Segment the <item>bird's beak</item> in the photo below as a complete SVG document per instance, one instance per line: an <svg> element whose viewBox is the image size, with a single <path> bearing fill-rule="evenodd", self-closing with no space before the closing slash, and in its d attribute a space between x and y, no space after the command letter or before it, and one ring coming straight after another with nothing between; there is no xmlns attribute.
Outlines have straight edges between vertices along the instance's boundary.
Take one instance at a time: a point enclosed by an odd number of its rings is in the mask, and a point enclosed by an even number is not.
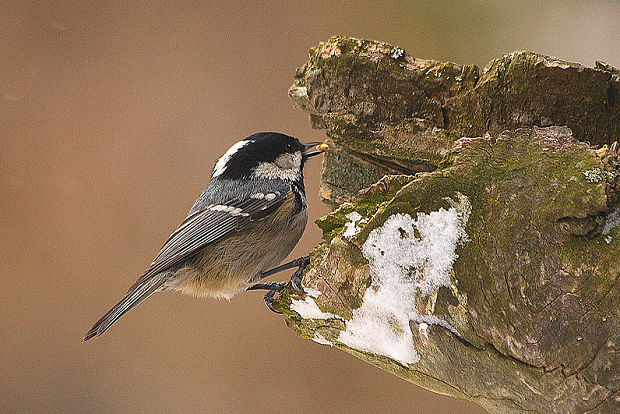
<svg viewBox="0 0 620 414"><path fill-rule="evenodd" d="M304 148L303 155L306 159L311 157L322 153L325 151L329 148L327 144L322 143L318 142L312 142L304 144ZM309 151L310 149L315 148L316 146L316 151Z"/></svg>

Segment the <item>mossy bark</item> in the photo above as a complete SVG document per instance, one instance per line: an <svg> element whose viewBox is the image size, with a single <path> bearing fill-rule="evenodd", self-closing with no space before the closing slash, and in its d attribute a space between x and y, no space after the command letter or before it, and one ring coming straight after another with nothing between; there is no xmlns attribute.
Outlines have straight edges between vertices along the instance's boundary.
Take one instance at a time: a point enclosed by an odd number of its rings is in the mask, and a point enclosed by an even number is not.
<svg viewBox="0 0 620 414"><path fill-rule="evenodd" d="M436 392L473 400L493 413L550 412L620 412L620 365L618 355L620 336L620 228L615 217L620 207L620 163L613 143L620 134L619 78L616 70L604 64L589 68L528 52L516 52L491 62L479 75L478 67L416 59L385 43L347 38L333 38L311 50L309 62L299 70L289 94L310 116L313 126L326 129L332 145L324 160L321 194L337 210L318 221L326 240L312 252L312 263L304 275L304 285L323 293L314 299L321 310L337 316L329 319L304 319L289 307L299 295L288 289L276 298L276 306L288 315L287 322L301 337L319 338L399 376ZM448 208L457 196L465 196L472 208L465 230L469 240L458 247L449 287L443 286L431 294L412 297L420 314L434 316L454 327L454 332L440 325L420 326L411 321L411 330L420 361L405 366L384 356L367 353L346 346L337 340L372 282L372 270L361 249L370 233L397 212L415 216ZM363 217L358 235L342 237L348 214L355 211Z"/></svg>

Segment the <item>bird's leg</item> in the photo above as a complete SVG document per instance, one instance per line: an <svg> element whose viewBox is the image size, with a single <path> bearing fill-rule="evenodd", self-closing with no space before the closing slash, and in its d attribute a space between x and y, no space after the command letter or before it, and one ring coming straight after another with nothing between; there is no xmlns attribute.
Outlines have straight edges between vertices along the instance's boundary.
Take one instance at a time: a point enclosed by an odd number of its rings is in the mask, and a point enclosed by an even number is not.
<svg viewBox="0 0 620 414"><path fill-rule="evenodd" d="M296 277L295 274L299 273L297 276L298 280L296 281L299 282L300 280L300 276L304 269L310 262L310 256L304 256L284 264L277 267L261 273L260 278L261 279L291 268L297 267L298 269L292 277ZM299 291L298 287L294 286L295 289Z"/></svg>
<svg viewBox="0 0 620 414"><path fill-rule="evenodd" d="M297 267L297 269L292 276L290 282L292 287L299 293L303 293L303 289L301 287L301 276L304 270L310 262L310 256L304 256L270 270L264 272L260 275L260 279L267 277L285 270Z"/></svg>
<svg viewBox="0 0 620 414"><path fill-rule="evenodd" d="M310 256L304 256L260 274L260 279L261 279L291 268L297 267L297 269L292 276L290 282L291 286L298 292L303 293L303 289L301 287L302 274L304 270L310 262ZM273 296L280 291L286 286L286 282L270 282L266 283L258 283L251 286L246 290L268 290L267 294L264 297L265 303L269 309L276 313L281 313L273 308Z"/></svg>

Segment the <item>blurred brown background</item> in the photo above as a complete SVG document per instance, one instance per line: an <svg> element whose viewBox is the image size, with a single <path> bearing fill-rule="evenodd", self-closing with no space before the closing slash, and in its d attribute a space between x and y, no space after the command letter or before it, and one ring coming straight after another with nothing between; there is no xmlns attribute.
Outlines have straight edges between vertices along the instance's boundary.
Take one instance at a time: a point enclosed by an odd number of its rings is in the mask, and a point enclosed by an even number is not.
<svg viewBox="0 0 620 414"><path fill-rule="evenodd" d="M309 48L332 35L343 34L380 40L402 46L413 56L481 65L514 49L527 49L590 65L598 58L620 66L620 2L551 1L305 2L129 2L4 1L0 2L0 250L1 254L0 345L0 412L7 413L246 413L481 413L476 405L429 393L336 350L297 337L284 324L283 319L267 310L259 293L242 294L228 302L164 294L154 296L117 322L103 337L82 344L81 338L94 321L120 298L154 256L171 231L179 224L206 183L215 160L235 141L260 130L282 131L307 140L323 140L323 132L310 130L306 116L285 96L297 66L305 62ZM319 161L313 161L306 172L312 219L328 211L317 199ZM304 255L321 237L312 223L292 256Z"/></svg>

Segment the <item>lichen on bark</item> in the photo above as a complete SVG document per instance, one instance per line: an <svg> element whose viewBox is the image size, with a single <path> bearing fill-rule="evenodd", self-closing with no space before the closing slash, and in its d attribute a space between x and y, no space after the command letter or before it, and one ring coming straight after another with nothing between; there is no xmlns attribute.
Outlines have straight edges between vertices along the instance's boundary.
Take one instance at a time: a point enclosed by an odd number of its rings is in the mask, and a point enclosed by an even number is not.
<svg viewBox="0 0 620 414"><path fill-rule="evenodd" d="M299 335L338 347L399 376L434 391L475 401L491 412L611 412L620 408L618 345L620 338L620 228L614 218L620 207L620 160L612 142L619 137L618 72L607 64L589 68L528 52L516 52L491 62L481 73L476 67L413 58L396 47L380 42L336 37L310 51L310 60L299 70L289 94L310 116L313 126L325 129L332 143L323 165L321 196L337 209L317 222L324 233L324 242L313 251L311 264L304 274L304 285L316 292L312 299L329 317L313 320L291 310L291 303L301 298L289 288L276 298L275 306L288 315L287 322ZM450 282L435 286L431 292L418 289L408 298L416 308L407 328L393 322L395 335L410 335L419 358L415 363L401 363L379 352L368 352L345 345L341 334L361 307L368 289L377 289L377 273L363 248L373 231L381 228L391 217L406 215L414 219L452 208L462 196L471 210L464 225L467 240L455 247L457 258L451 265ZM412 282L420 287L429 274L425 264L408 270ZM423 238L417 230L401 237Z"/></svg>

